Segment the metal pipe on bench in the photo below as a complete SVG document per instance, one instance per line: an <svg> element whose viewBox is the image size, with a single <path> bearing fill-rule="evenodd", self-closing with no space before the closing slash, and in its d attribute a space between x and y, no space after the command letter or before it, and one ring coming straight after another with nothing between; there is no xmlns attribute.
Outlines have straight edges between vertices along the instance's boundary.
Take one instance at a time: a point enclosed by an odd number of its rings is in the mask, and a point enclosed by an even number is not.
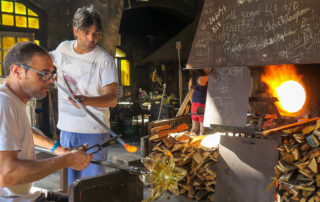
<svg viewBox="0 0 320 202"><path fill-rule="evenodd" d="M130 166L125 166L118 164L110 162L95 160L91 160L91 163L104 166L109 167L126 171L130 172L129 173L138 175L150 173L146 170L147 169L141 168ZM43 152L54 156L58 156L53 152L51 152L51 150L41 147L37 146L35 146L36 151Z"/></svg>

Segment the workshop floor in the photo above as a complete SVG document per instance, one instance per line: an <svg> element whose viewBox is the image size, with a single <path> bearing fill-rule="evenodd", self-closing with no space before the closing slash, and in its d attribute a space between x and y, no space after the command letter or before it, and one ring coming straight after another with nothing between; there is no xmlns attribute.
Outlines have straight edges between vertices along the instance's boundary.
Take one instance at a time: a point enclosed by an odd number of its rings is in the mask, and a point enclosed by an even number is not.
<svg viewBox="0 0 320 202"><path fill-rule="evenodd" d="M133 154L125 152L125 151L121 145L117 144L113 145L109 147L108 160L109 161L113 161L114 163L119 162L127 163L128 161L137 160L141 158L140 142L138 141L130 141L129 144L132 145L139 147L137 152ZM53 191L59 190L60 188L60 171L58 171L54 173L41 180L35 182L34 185L36 187L45 189ZM191 200L184 196L177 196L168 192L159 199L155 201L158 202L192 202L196 200ZM151 192L151 188L149 187L145 187L144 190L144 199L146 199ZM113 168L106 168L106 172L110 172L114 170Z"/></svg>

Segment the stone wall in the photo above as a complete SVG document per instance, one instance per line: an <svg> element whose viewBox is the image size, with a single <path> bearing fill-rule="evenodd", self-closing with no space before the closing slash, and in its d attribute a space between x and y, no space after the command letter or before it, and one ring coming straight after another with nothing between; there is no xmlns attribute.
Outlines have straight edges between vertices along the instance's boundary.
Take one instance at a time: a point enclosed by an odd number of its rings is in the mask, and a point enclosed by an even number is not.
<svg viewBox="0 0 320 202"><path fill-rule="evenodd" d="M47 47L48 50L52 50L56 48L59 43L65 40L70 40L74 39L72 31L72 19L75 12L79 7L85 6L93 4L100 14L102 19L103 27L103 31L101 40L100 45L109 53L114 56L115 50L116 45L118 45L119 37L119 31L120 21L122 14L123 4L123 0L57 0L31 0L32 2L46 13L46 17Z"/></svg>

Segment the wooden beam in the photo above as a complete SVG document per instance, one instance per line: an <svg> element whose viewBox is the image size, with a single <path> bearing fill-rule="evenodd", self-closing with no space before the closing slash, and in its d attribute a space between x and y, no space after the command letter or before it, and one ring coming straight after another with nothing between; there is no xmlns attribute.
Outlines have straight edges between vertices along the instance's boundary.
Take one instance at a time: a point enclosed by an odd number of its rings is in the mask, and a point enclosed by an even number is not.
<svg viewBox="0 0 320 202"><path fill-rule="evenodd" d="M183 113L189 101L191 102L191 99L194 92L194 89L191 88L187 94L177 113L176 116L177 117L181 116L185 113Z"/></svg>
<svg viewBox="0 0 320 202"><path fill-rule="evenodd" d="M295 123L289 124L274 128L268 130L262 131L262 134L265 136L273 132L277 132L278 131L287 129L291 128L296 127L307 125L312 123L316 123L317 120L320 119L320 117L315 117L317 118L313 118L301 121Z"/></svg>

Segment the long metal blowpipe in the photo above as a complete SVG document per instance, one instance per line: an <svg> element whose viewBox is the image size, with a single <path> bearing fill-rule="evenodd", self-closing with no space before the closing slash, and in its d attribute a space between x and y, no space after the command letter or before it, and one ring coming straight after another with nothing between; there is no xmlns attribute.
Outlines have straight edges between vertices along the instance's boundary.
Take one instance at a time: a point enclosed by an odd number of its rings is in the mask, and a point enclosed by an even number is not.
<svg viewBox="0 0 320 202"><path fill-rule="evenodd" d="M136 146L132 146L126 143L114 132L104 123L98 118L89 110L84 106L69 92L60 84L55 80L53 84L59 88L71 98L74 102L90 116L101 126L113 137L117 137L117 140L128 152L133 153L137 151L137 147Z"/></svg>
<svg viewBox="0 0 320 202"><path fill-rule="evenodd" d="M149 171L144 168L142 168L131 166L126 166L110 162L105 161L93 160L95 159L91 160L91 163L104 166L113 168L127 171L130 173L138 175L146 174L150 173ZM35 146L35 150L41 152L43 152L49 154L53 156L55 156L57 155L53 152L45 148L37 146Z"/></svg>

